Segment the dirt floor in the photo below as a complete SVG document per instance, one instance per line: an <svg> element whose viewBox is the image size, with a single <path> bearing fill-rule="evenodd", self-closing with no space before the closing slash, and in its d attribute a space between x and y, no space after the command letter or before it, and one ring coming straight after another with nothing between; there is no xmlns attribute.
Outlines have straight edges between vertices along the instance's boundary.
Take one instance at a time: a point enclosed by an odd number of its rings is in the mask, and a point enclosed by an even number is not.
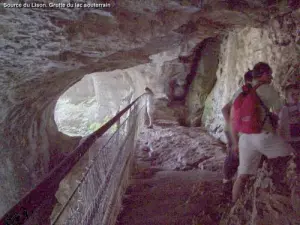
<svg viewBox="0 0 300 225"><path fill-rule="evenodd" d="M222 194L222 172L221 174L222 161L225 155L221 144L206 133L200 128L189 128L181 127L175 124L168 126L161 126L157 125L152 129L146 129L142 130L139 140L139 144L136 153L136 161L135 170L129 187L124 197L123 204L123 209L118 218L118 225L182 225L211 225L218 224L225 210L228 210L228 199ZM201 166L207 160L207 165L214 164L206 169ZM195 157L191 153L195 152ZM181 160L185 158L188 160Z"/></svg>

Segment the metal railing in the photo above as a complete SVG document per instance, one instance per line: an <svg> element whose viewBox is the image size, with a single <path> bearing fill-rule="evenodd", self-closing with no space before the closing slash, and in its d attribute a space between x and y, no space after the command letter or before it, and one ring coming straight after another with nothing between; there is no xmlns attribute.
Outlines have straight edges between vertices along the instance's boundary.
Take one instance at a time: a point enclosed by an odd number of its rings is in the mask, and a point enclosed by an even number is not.
<svg viewBox="0 0 300 225"><path fill-rule="evenodd" d="M78 184L74 189L68 198L59 209L57 215L52 215L51 224L59 225L66 224L74 225L81 224L91 225L92 224L109 224L113 223L113 215L117 213L113 209L117 196L120 192L123 174L128 170L130 156L132 156L139 120L142 115L141 111L144 106L141 104L143 95L135 100L99 129L90 135L54 169L50 172L48 176L7 213L0 219L0 225L15 225L27 224L33 225L50 224L50 218L43 218L43 213L49 217L49 212L42 212L47 205L55 203L54 196L59 187L60 182L64 179L75 165L85 154L94 143L100 137L111 128L114 124L118 124L117 130L112 135L107 142L93 157L90 161L82 177L78 180Z"/></svg>

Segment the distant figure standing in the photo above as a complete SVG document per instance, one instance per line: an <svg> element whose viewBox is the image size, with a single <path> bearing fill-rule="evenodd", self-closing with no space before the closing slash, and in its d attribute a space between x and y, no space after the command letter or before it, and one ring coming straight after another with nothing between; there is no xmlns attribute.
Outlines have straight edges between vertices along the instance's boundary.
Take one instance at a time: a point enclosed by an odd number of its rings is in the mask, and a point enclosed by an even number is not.
<svg viewBox="0 0 300 225"><path fill-rule="evenodd" d="M146 87L145 89L146 99L146 112L148 117L149 123L148 128L153 128L153 113L154 109L153 111L154 98L154 94L152 90L150 88Z"/></svg>

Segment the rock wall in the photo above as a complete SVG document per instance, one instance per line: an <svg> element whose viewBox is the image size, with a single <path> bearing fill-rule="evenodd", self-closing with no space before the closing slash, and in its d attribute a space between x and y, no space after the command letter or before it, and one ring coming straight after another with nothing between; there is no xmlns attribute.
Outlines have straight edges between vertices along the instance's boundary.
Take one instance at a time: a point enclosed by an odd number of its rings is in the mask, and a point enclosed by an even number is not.
<svg viewBox="0 0 300 225"><path fill-rule="evenodd" d="M168 51L172 49L176 51L187 43L198 43L208 37L213 37L237 26L253 25L258 26L269 19L272 10L266 10L269 1L265 1L260 5L258 0L253 4L249 1L223 1L204 1L204 5L180 1L162 0L164 1L153 0L145 1L134 0L108 1L112 7L103 9L61 8L5 8L1 2L0 11L1 16L0 25L1 34L0 39L1 50L0 55L0 139L0 199L0 215L2 215L23 196L40 182L53 166L53 162L59 162L62 153L72 150L79 140L65 136L59 132L54 121L54 112L55 104L61 94L87 74L102 71L112 71L118 69L125 69L142 64L151 63L151 59L160 60L154 56L160 54L165 55L171 61L177 57L168 57ZM232 93L220 95L223 90L217 88L226 85L232 80L226 78L226 74L237 75L243 73L248 65L244 63L239 63L237 68L232 62L233 69L227 67L226 72L219 67L217 74L218 81L208 100L217 104L224 103ZM281 57L281 53L286 52L290 54L295 51L294 40L294 34L298 35L298 28L295 34L294 30L289 37L291 42L282 41L287 36L269 37L270 42L274 38L278 39L278 54L276 49L272 66L283 59L287 61L287 57ZM211 114L204 118L204 122L212 131L222 122L219 115L219 106L212 106ZM129 74L135 84L136 93L141 93L144 88L142 84L149 84L137 76L143 73L134 72ZM248 34L242 30L229 35L228 39L229 47L236 47L232 39L242 39L242 35ZM152 75L153 89L162 90L164 83L156 76L159 72ZM295 23L282 26L280 21L272 27L277 30L293 29ZM256 41L268 40L267 36L268 31L262 31L264 39L258 33ZM276 15L281 11L288 12L286 7L281 10L276 5L272 8ZM227 87L233 89L237 87L237 82ZM226 55L221 64L227 64ZM221 78L229 81L222 82ZM32 2L28 0L23 2ZM212 123L208 125L211 119Z"/></svg>
<svg viewBox="0 0 300 225"><path fill-rule="evenodd" d="M273 159L273 161L264 162L263 166L259 170L256 176L251 179L246 186L244 193L228 212L224 213L220 225L229 225L233 224L238 225L258 225L262 224L283 225L295 225L299 224L300 218L300 180L299 171L296 173L293 159L287 162L282 163L279 159Z"/></svg>
<svg viewBox="0 0 300 225"><path fill-rule="evenodd" d="M109 71L126 68L149 62L149 56L169 49L179 45L184 34L172 32L188 21L191 14L195 12L197 8L188 10L178 4L156 1L149 1L145 4L138 1L123 1L117 4L111 1L111 9L99 9L61 8L53 9L45 8L41 9L23 8L4 8L2 2L0 9L1 19L0 24L1 34L0 87L0 116L0 178L1 182L0 189L0 217L25 194L37 185L51 169L51 161L54 156L73 149L78 140L65 136L59 132L54 121L54 112L55 104L60 95L81 79L84 75L99 71Z"/></svg>
<svg viewBox="0 0 300 225"><path fill-rule="evenodd" d="M189 124L193 126L197 126L201 125L201 119L205 105L205 101L208 95L211 91L217 79L216 75L216 71L218 67L219 59L220 43L219 39L215 38L206 43L205 47L202 50L200 59L195 77L190 88L187 103L188 108L189 112Z"/></svg>
<svg viewBox="0 0 300 225"><path fill-rule="evenodd" d="M26 111L26 107L22 110L15 108L16 111L12 110L10 115L9 115L12 126L8 130L7 126L1 128L5 131L1 141L2 150L0 159L1 167L0 173L2 182L0 188L1 197L0 212L4 213L7 209L7 206L12 206L12 202L17 202L22 194L31 189L33 184L38 183L43 176L49 171L61 160L62 160L69 149L74 149L79 139L75 137L71 138L59 132L55 131L56 125L53 117L51 116L55 105L50 103L48 106L44 106L44 111ZM20 113L25 116L22 118L14 118L14 113ZM25 133L21 128L21 125L23 129L27 129Z"/></svg>
<svg viewBox="0 0 300 225"><path fill-rule="evenodd" d="M243 82L243 75L248 69L252 69L256 63L262 61L266 62L272 67L274 79L273 84L276 90L281 93L282 87L288 78L299 81L299 59L300 55L299 34L299 10L284 16L277 17L270 21L269 25L263 28L259 28L247 27L233 30L226 35L223 40L221 45L218 68L216 73L217 79L216 84L206 100L205 107L202 119L203 123L215 137L219 138L225 142L223 131L224 121L221 112L222 107L230 100L234 93Z"/></svg>

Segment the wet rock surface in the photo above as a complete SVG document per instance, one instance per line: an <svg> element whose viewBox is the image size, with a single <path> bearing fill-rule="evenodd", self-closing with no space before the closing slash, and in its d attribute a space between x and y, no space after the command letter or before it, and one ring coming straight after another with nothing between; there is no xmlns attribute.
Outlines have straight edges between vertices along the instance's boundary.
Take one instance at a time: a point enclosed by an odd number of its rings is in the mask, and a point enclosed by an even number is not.
<svg viewBox="0 0 300 225"><path fill-rule="evenodd" d="M157 120L156 123L152 129L143 128L140 133L137 145L138 145L137 158L146 159L151 160L151 165L168 170L180 170L203 169L213 171L221 171L225 155L225 145L209 135L205 129L200 127L187 127L179 126L178 123L170 122L166 120ZM143 149L146 145L150 150L146 151Z"/></svg>

